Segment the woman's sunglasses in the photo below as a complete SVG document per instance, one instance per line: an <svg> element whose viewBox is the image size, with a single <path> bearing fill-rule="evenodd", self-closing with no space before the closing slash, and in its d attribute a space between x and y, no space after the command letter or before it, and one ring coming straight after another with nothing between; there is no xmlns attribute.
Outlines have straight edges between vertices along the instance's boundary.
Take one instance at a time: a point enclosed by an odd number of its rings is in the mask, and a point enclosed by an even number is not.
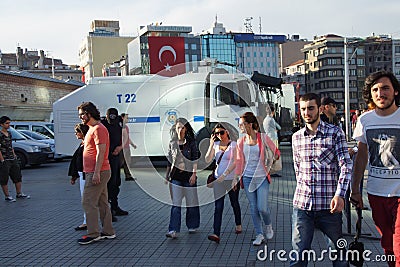
<svg viewBox="0 0 400 267"><path fill-rule="evenodd" d="M224 132L226 131L222 130L218 132L214 132L215 135L223 135L226 133Z"/></svg>

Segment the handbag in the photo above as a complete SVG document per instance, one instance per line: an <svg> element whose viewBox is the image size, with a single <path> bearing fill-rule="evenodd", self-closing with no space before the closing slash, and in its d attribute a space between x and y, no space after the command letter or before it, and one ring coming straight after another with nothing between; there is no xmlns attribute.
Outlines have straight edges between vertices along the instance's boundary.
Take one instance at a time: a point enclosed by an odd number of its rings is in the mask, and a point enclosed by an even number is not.
<svg viewBox="0 0 400 267"><path fill-rule="evenodd" d="M221 160L223 155L228 148L231 142L229 142L226 149L222 151L222 152L218 160L213 169L212 173L208 176L207 181L207 186L208 188L212 188L213 187L213 183L216 179L214 174L216 169L219 164Z"/></svg>
<svg viewBox="0 0 400 267"><path fill-rule="evenodd" d="M266 150L265 153L265 165L267 170L269 170L269 174L273 174L282 170L282 160L280 156L277 160L275 151L272 151L272 150L264 141L262 137L262 142Z"/></svg>

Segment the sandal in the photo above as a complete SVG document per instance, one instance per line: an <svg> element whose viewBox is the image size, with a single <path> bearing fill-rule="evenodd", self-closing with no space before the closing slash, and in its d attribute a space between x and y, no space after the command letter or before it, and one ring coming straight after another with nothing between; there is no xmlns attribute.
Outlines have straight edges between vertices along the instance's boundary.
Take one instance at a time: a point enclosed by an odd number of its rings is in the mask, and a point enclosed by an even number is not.
<svg viewBox="0 0 400 267"><path fill-rule="evenodd" d="M213 234L211 235L210 236L209 234L208 239L217 243L218 245L220 243L220 239L217 235Z"/></svg>

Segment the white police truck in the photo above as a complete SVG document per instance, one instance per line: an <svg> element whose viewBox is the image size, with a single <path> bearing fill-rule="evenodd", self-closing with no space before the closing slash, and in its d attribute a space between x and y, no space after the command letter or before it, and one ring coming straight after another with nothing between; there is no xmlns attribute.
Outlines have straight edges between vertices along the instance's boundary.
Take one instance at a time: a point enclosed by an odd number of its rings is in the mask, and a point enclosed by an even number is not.
<svg viewBox="0 0 400 267"><path fill-rule="evenodd" d="M212 127L218 122L225 122L228 126L233 139L238 137L238 119L244 112L251 111L257 115L264 115L267 102L266 91L260 90L256 84L251 81L249 77L241 73L235 74L231 73L215 74L208 71L196 73L187 73L172 77L165 77L157 75L138 75L118 77L106 77L94 78L86 85L55 102L53 108L55 140L57 153L72 155L78 143L74 135L74 125L79 122L77 107L83 102L89 101L94 103L99 109L101 115L105 115L106 110L111 107L117 108L120 113L129 113L129 126L130 137L138 148L131 150L132 156L149 157L162 157L166 155L170 138L170 130L177 117L184 117L189 121L197 134L197 141L204 157Z"/></svg>

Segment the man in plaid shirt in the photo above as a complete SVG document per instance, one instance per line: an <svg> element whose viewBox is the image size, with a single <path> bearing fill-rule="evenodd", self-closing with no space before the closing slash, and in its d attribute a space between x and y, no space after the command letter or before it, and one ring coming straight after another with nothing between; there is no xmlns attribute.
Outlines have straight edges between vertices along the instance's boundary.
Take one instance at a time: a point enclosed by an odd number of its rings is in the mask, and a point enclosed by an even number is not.
<svg viewBox="0 0 400 267"><path fill-rule="evenodd" d="M321 100L319 96L311 92L302 96L299 103L301 114L306 126L295 133L292 138L294 167L297 183L293 201L292 230L292 245L294 250L298 252L299 256L297 260L291 262L290 266L307 266L307 257L302 257L302 251L310 250L315 227L319 228L330 240L338 250L345 252L343 247L337 245L337 241L342 237L342 212L344 205L344 198L351 178L352 162L349 155L345 135L339 127L320 121L321 105ZM334 263L334 266L349 266L345 258L346 253L340 253L337 255L344 255L342 261L339 257Z"/></svg>

